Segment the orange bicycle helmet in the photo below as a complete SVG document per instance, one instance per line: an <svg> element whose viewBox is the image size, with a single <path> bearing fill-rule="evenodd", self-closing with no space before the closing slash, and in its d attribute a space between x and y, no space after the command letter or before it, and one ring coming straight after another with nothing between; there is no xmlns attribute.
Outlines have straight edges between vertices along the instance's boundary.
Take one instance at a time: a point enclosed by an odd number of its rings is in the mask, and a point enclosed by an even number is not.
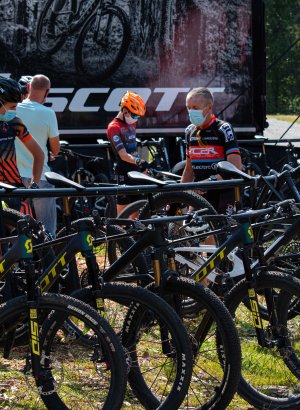
<svg viewBox="0 0 300 410"><path fill-rule="evenodd" d="M120 106L125 107L132 113L140 116L144 116L146 109L146 107L143 99L137 94L131 91L127 91L123 96L120 103Z"/></svg>

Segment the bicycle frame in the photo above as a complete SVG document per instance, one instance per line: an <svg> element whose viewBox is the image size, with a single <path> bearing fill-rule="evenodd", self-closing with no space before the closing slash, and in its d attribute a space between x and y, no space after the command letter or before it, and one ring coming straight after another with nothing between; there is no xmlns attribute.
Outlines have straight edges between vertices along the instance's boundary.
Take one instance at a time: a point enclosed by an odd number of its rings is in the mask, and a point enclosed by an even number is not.
<svg viewBox="0 0 300 410"><path fill-rule="evenodd" d="M57 15L68 14L73 14L71 22L68 26L65 34L74 34L77 30L81 28L83 24L87 17L93 13L96 13L99 8L102 8L102 4L104 0L99 1L93 0L89 0L89 4L87 8L82 12L83 3L86 5L87 2L83 2L80 4L79 5L78 0L75 0L74 3L76 9L75 11L69 10L71 11L59 11L56 13Z"/></svg>

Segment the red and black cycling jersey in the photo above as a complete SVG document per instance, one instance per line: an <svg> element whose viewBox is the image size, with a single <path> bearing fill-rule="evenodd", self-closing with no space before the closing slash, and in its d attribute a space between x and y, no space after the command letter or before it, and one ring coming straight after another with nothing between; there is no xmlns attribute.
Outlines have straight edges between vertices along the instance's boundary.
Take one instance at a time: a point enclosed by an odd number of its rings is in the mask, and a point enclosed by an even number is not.
<svg viewBox="0 0 300 410"><path fill-rule="evenodd" d="M240 154L235 134L232 126L228 123L218 119L214 115L206 128L200 130L193 124L187 127L185 133L187 145L187 155L190 159L195 177L195 181L206 179L212 175L217 174L216 167L217 162L227 160L228 155L233 153Z"/></svg>
<svg viewBox="0 0 300 410"><path fill-rule="evenodd" d="M107 137L110 142L117 161L117 173L123 175L127 175L127 172L139 169L135 164L132 164L122 160L117 152L124 148L126 152L135 156L137 155L136 129L136 124L129 125L125 122L118 118L114 118L109 124L107 130Z"/></svg>
<svg viewBox="0 0 300 410"><path fill-rule="evenodd" d="M17 166L16 161L15 138L19 138L23 142L29 141L32 137L23 123L20 119L16 117L12 120L8 122L0 121L0 181L12 184L13 185L22 186L22 182Z"/></svg>

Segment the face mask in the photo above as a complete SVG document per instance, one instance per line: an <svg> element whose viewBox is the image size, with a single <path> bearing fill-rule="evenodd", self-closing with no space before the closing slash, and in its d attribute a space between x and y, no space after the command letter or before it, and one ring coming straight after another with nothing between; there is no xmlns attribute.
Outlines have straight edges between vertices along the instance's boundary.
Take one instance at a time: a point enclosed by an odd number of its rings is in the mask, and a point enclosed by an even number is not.
<svg viewBox="0 0 300 410"><path fill-rule="evenodd" d="M137 119L135 119L130 116L129 117L125 116L125 122L129 125L133 124L137 122Z"/></svg>
<svg viewBox="0 0 300 410"><path fill-rule="evenodd" d="M4 109L5 109L5 113L4 114L0 114L0 121L8 122L15 118L16 116L16 111L10 110L6 110L5 106L1 103Z"/></svg>
<svg viewBox="0 0 300 410"><path fill-rule="evenodd" d="M206 116L204 116L203 111L204 110L199 110L192 109L188 110L189 114L189 118L192 124L193 124L196 126L201 126L205 121Z"/></svg>

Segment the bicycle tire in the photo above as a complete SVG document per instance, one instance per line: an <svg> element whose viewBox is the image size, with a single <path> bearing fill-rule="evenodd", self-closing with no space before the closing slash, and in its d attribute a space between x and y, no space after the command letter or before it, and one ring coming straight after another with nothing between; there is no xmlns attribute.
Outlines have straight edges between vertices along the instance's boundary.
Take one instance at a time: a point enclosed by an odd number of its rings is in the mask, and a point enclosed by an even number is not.
<svg viewBox="0 0 300 410"><path fill-rule="evenodd" d="M88 402L90 406L93 400L99 409L121 409L126 389L127 375L127 367L123 348L118 338L108 323L94 309L80 301L65 295L51 294L44 294L39 297L38 305L39 309L43 314L48 316L45 322L50 321L53 325L52 316L57 318L52 328L51 339L42 326L40 336L42 376L36 382L41 399L48 408L57 409L78 408L78 402L82 404ZM19 316L24 317L24 312L28 312L28 304L25 295L12 300L1 306L0 313L0 323L4 326L9 326L16 321ZM89 329L90 341L89 350L86 344L84 351L76 341L76 337L63 337L62 334L66 334L66 329L62 327L67 317L79 326ZM101 370L100 367L105 359L106 363ZM93 366L94 376L89 375ZM65 360L65 366L61 363ZM92 360L90 354L94 355ZM56 351L56 361L54 358ZM72 373L76 371L76 376Z"/></svg>
<svg viewBox="0 0 300 410"><path fill-rule="evenodd" d="M296 345L290 346L290 339L286 340L286 345L275 348L276 341L281 336L281 343L284 335L294 332L293 320L284 321L288 315L289 303L280 305L281 313L276 303L280 332L279 337L269 325L264 317L263 322L264 328L269 327L264 336L273 343L273 348L264 348L258 345L254 328L252 322L252 313L244 306L244 302L248 297L248 288L245 278L234 286L225 297L225 303L234 318L240 337L242 349L242 375L238 390L241 396L257 409L294 409L300 407L300 395L298 387L298 380L300 373L300 366L295 360L299 353ZM277 294L294 296L299 299L300 293L300 281L290 275L270 271L266 272L262 271L255 276L254 287L258 292L259 305L265 305L262 290L267 289L276 289ZM297 366L297 376L295 376L296 368L292 374L287 362L288 360L290 365Z"/></svg>
<svg viewBox="0 0 300 410"><path fill-rule="evenodd" d="M186 160L182 160L184 161L181 161L174 165L174 166L171 171L173 173L178 175L182 175L184 169L186 164Z"/></svg>
<svg viewBox="0 0 300 410"><path fill-rule="evenodd" d="M104 45L104 50L100 51L95 42L95 37L92 35L93 49L98 51L96 57L97 61L94 68L91 62L91 45L87 42L88 46L86 55L84 52L84 44L88 36L90 30L94 25L97 18L97 11L90 16L86 21L79 34L75 47L75 66L78 71L86 75L97 78L97 80L101 80L105 79L114 73L121 64L127 53L129 47L131 35L130 25L126 13L120 8L116 6L109 6L102 10L101 11L101 20L108 19L109 23L112 24L112 18L115 18L114 23L118 25L117 30L114 26L114 33L105 33L105 36L111 34L115 37L120 25L121 25L123 31L122 34L122 38L115 56L111 57L108 51L113 49L116 45L115 38L111 39L104 38L104 42L108 43ZM106 60L109 55L110 57L106 67Z"/></svg>
<svg viewBox="0 0 300 410"><path fill-rule="evenodd" d="M96 296L103 298L105 306L109 305L104 314L107 320L120 335L123 346L127 354L127 362L131 363L128 375L129 384L143 405L150 409L174 409L179 407L187 391L192 373L193 358L189 338L179 318L173 309L164 301L156 295L144 288L121 283L105 283ZM89 304L95 306L95 293L89 288L85 288L71 295ZM169 357L162 350L162 346L158 343L159 335L163 328L170 337L172 345L172 353ZM174 366L172 374L165 378L167 367L170 372L170 366ZM49 331L51 331L52 323L48 322Z"/></svg>
<svg viewBox="0 0 300 410"><path fill-rule="evenodd" d="M217 213L216 211L210 203L200 195L192 191L180 191L175 192L168 192L168 196L164 193L158 193L153 196L153 202L155 211L159 210L165 207L170 204L181 204L192 207L196 210L207 208L208 210L207 214L211 214L216 215ZM141 219L145 219L151 217L151 210L148 201L145 206L141 210L139 217Z"/></svg>
<svg viewBox="0 0 300 410"><path fill-rule="evenodd" d="M46 33L43 34L44 29L47 29L48 23L47 16L49 11L51 13L51 7L54 1L55 0L48 0L45 5L41 13L37 23L36 36L37 44L37 48L42 52L49 54L53 54L59 50L62 46L66 40L69 34L67 29L64 35L59 36L56 32L52 39L48 37L44 42L44 37ZM71 5L70 10L70 15L68 20L66 24L67 26L71 22L71 18L72 12L75 12L76 8L75 2L72 0L70 0Z"/></svg>
<svg viewBox="0 0 300 410"><path fill-rule="evenodd" d="M5 223L5 225L9 225L15 228L17 227L17 223L20 219L24 218L24 214L16 210L9 208L5 208L2 210L3 220Z"/></svg>
<svg viewBox="0 0 300 410"><path fill-rule="evenodd" d="M168 300L179 314L189 334L192 345L194 356L193 377L186 397L180 408L183 409L194 408L198 410L206 410L210 409L225 410L231 401L236 391L240 378L241 353L238 335L232 319L226 307L216 295L208 288L192 280L170 274L163 282L161 289L149 284L151 290L160 294ZM201 336L196 333L202 325L201 320L207 313L213 321L205 336L205 340L200 344ZM199 313L193 315L185 313L184 304L185 299L191 299L202 308ZM218 349L221 343L223 348Z"/></svg>
<svg viewBox="0 0 300 410"><path fill-rule="evenodd" d="M147 200L138 200L126 206L127 207L123 209L118 216L118 218L128 219L132 214L139 212L146 204L147 202Z"/></svg>
<svg viewBox="0 0 300 410"><path fill-rule="evenodd" d="M183 191L179 192L168 192L168 196L163 193L154 194L152 203L153 201L154 210L158 212L159 215L165 213L174 215L181 211L180 206L178 209L178 204L182 204L185 209L190 210L186 208L192 207L193 210L207 209L206 215L217 215L217 212L213 206L204 198L200 195L192 191ZM148 202L141 210L139 215L139 219L145 219L151 217L151 210ZM218 222L213 222L205 223L205 225L209 225L208 230L215 229L224 224L224 222L220 221ZM219 245L225 241L226 237L223 233L219 235L214 237L215 242ZM177 227L181 230L182 225L177 223ZM171 205L170 211L166 211L167 207ZM174 224L172 224L170 228L174 231ZM170 235L167 236L171 239L173 238ZM178 235L182 237L182 234ZM176 239L176 236L173 237Z"/></svg>

